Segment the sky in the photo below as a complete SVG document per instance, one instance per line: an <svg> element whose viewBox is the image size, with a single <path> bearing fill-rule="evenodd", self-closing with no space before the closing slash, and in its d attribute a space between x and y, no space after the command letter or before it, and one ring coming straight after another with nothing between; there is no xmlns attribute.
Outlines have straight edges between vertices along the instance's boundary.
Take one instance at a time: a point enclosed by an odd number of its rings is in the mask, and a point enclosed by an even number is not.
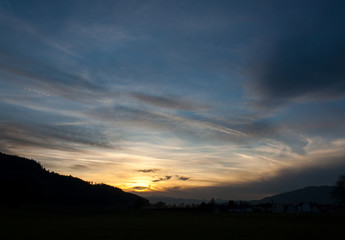
<svg viewBox="0 0 345 240"><path fill-rule="evenodd" d="M334 185L339 175L345 172L345 1L327 0L240 1L165 0L62 1L42 0L0 0L0 151L34 159L50 170L97 183L105 183L145 196L149 195L203 199L259 199L266 196L309 186Z"/></svg>

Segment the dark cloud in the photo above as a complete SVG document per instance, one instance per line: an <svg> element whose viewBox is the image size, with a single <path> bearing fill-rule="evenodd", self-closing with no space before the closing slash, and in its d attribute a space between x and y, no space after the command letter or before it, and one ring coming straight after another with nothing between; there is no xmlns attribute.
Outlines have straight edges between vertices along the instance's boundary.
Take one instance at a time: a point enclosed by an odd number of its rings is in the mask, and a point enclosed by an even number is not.
<svg viewBox="0 0 345 240"><path fill-rule="evenodd" d="M149 187L139 186L134 186L133 189L136 190L141 191L145 190L150 189Z"/></svg>
<svg viewBox="0 0 345 240"><path fill-rule="evenodd" d="M156 182L165 181L172 179L172 176L165 176L165 178L161 178L153 180L152 182Z"/></svg>
<svg viewBox="0 0 345 240"><path fill-rule="evenodd" d="M186 181L190 179L191 178L187 177L176 175L177 179L182 181Z"/></svg>
<svg viewBox="0 0 345 240"><path fill-rule="evenodd" d="M286 11L291 11L291 15L287 16L283 24L276 26L280 34L271 45L270 52L262 62L259 69L254 78L258 81L254 85L255 92L260 96L262 105L271 106L279 105L296 98L319 99L333 99L345 96L345 27L345 16L343 13L345 10L345 2L341 1L318 1L318 4L309 5L300 4L304 15L292 16L292 8Z"/></svg>
<svg viewBox="0 0 345 240"><path fill-rule="evenodd" d="M169 108L181 110L189 110L193 111L194 110L198 110L206 107L199 104L184 100L178 97L157 96L141 93L133 93L132 96L137 99L143 102L156 106L165 108Z"/></svg>
<svg viewBox="0 0 345 240"><path fill-rule="evenodd" d="M160 179L152 180L152 182L158 182L166 180L163 178L158 178Z"/></svg>
<svg viewBox="0 0 345 240"><path fill-rule="evenodd" d="M157 169L142 169L137 171L145 173L151 173L152 172L153 173L159 170Z"/></svg>
<svg viewBox="0 0 345 240"><path fill-rule="evenodd" d="M71 169L78 170L87 170L90 168L86 166L81 164L74 164L74 165L70 167Z"/></svg>

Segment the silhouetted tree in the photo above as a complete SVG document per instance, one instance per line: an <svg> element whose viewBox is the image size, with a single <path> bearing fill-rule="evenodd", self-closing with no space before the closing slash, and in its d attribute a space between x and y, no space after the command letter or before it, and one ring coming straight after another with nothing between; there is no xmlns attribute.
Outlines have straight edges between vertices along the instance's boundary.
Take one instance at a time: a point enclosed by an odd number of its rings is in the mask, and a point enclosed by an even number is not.
<svg viewBox="0 0 345 240"><path fill-rule="evenodd" d="M230 199L228 203L228 207L229 209L233 209L237 208L237 203L236 205L235 201L231 200Z"/></svg>
<svg viewBox="0 0 345 240"><path fill-rule="evenodd" d="M153 205L155 206L153 207L160 208L166 208L166 206L165 202L161 201L159 201Z"/></svg>
<svg viewBox="0 0 345 240"><path fill-rule="evenodd" d="M204 202L203 202L199 205L198 209L201 211L206 211L208 209L208 205Z"/></svg>
<svg viewBox="0 0 345 240"><path fill-rule="evenodd" d="M340 202L338 203L345 204L345 174L339 177L334 188L333 193L334 197Z"/></svg>

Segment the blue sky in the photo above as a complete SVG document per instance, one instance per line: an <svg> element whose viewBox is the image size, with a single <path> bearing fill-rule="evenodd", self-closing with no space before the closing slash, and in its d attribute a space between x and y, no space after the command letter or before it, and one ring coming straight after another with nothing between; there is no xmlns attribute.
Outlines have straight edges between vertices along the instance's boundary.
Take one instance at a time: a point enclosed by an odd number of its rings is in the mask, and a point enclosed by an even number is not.
<svg viewBox="0 0 345 240"><path fill-rule="evenodd" d="M36 159L49 169L88 180L106 183L145 195L162 195L175 197L253 199L310 185L329 185L334 183L339 175L345 173L345 28L345 3L341 1L36 1L0 0L0 151Z"/></svg>

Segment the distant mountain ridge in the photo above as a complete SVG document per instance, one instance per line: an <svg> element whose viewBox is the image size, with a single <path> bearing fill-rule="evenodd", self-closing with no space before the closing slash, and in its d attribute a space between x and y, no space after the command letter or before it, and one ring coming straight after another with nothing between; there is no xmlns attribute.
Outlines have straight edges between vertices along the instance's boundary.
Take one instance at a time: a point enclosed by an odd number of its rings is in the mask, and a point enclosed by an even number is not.
<svg viewBox="0 0 345 240"><path fill-rule="evenodd" d="M251 204L271 203L288 204L310 203L325 204L331 204L335 203L335 199L332 196L332 192L335 187L329 186L309 186L304 188L274 195L269 197L266 197L260 200L255 200L247 201ZM212 199L190 199L178 198L159 196L145 196L153 204L161 201L167 204L174 204L178 205L185 204L200 204L203 202L208 203ZM222 204L226 203L230 200L218 199L214 199L215 203Z"/></svg>
<svg viewBox="0 0 345 240"><path fill-rule="evenodd" d="M335 202L335 200L332 196L332 192L335 187L329 186L310 186L304 188L275 195L258 200L249 201L254 204L263 203L270 203L289 204L293 204L306 203L311 202L321 204L331 204Z"/></svg>
<svg viewBox="0 0 345 240"><path fill-rule="evenodd" d="M148 201L144 198L131 193L127 193L118 188L103 184L93 184L72 176L65 176L52 172L46 170L36 161L20 157L0 153L0 178L1 194L0 203L10 205L33 204L50 204L88 206L126 206L130 207L147 205Z"/></svg>

